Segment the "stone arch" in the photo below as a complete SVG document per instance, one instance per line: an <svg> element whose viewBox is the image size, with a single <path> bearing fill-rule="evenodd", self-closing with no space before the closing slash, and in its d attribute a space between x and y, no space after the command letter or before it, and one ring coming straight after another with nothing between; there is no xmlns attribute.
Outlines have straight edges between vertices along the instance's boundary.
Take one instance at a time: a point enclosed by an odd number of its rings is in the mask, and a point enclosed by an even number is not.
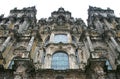
<svg viewBox="0 0 120 79"><path fill-rule="evenodd" d="M21 57L19 56L13 56L11 59L10 63L9 64L8 69L13 69L14 67L13 68L14 62L14 60L17 59L21 59Z"/></svg>
<svg viewBox="0 0 120 79"><path fill-rule="evenodd" d="M57 50L53 52L52 55L52 56L58 52L62 52L68 55L68 53L64 50Z"/></svg>
<svg viewBox="0 0 120 79"><path fill-rule="evenodd" d="M50 54L51 54L51 56L55 53L59 51L63 51L64 52L68 55L70 55L69 51L70 53L70 50L66 48L65 48L60 45L59 44L57 48L50 49L52 50ZM61 47L62 47L62 48L61 49Z"/></svg>

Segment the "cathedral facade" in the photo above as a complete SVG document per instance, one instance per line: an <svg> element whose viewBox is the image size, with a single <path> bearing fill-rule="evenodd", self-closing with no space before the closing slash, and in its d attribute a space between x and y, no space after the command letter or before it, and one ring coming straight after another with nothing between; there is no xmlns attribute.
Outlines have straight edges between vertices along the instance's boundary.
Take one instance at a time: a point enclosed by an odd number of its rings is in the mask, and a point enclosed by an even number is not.
<svg viewBox="0 0 120 79"><path fill-rule="evenodd" d="M21 9L13 8L15 9L10 10L10 13L8 17L4 17L4 15L0 15L0 79L120 79L120 18L115 16L114 12L115 11L109 8L105 9L102 9L98 7L95 7L89 6L88 13L87 26L81 18L75 18L70 14L72 13L63 9L65 8L60 8L56 11L52 12L50 17L46 18L42 18L39 20L36 19L36 15L37 11L35 7L33 6L34 7L29 7Z"/></svg>

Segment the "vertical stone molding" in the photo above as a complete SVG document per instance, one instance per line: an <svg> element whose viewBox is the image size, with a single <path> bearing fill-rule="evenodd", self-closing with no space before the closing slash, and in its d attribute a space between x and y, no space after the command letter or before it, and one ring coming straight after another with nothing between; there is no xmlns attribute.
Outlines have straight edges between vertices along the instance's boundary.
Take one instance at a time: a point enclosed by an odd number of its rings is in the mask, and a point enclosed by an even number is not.
<svg viewBox="0 0 120 79"><path fill-rule="evenodd" d="M11 38L11 36L7 37L7 38L3 44L2 45L0 49L1 52L3 52L3 51L7 46Z"/></svg>
<svg viewBox="0 0 120 79"><path fill-rule="evenodd" d="M51 59L52 59L50 54L48 54L45 56L45 60L46 64L45 62L44 67L46 69L50 69L51 67Z"/></svg>
<svg viewBox="0 0 120 79"><path fill-rule="evenodd" d="M92 47L92 43L89 36L86 36L89 46L90 52L93 52L94 50L93 45Z"/></svg>
<svg viewBox="0 0 120 79"><path fill-rule="evenodd" d="M54 41L54 33L51 33L50 39L50 43L53 43Z"/></svg>
<svg viewBox="0 0 120 79"><path fill-rule="evenodd" d="M118 44L115 39L111 36L110 38L113 43L114 43L115 47L116 48L118 52L120 52L120 48Z"/></svg>
<svg viewBox="0 0 120 79"><path fill-rule="evenodd" d="M34 37L33 35L29 42L27 49L27 51L30 51L32 47L34 41Z"/></svg>

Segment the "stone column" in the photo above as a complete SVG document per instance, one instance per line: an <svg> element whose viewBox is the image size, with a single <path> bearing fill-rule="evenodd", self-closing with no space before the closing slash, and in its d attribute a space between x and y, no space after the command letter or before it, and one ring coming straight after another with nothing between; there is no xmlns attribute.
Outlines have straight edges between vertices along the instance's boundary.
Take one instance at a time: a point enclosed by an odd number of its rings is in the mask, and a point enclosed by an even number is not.
<svg viewBox="0 0 120 79"><path fill-rule="evenodd" d="M69 43L73 42L72 41L71 35L69 34L67 34L68 42Z"/></svg>
<svg viewBox="0 0 120 79"><path fill-rule="evenodd" d="M74 54L70 54L69 57L69 61L70 69L75 69L76 68L76 64L75 55Z"/></svg>
<svg viewBox="0 0 120 79"><path fill-rule="evenodd" d="M2 45L0 49L1 52L3 52L3 51L7 46L11 38L11 36L7 37L7 38L3 44Z"/></svg>
<svg viewBox="0 0 120 79"><path fill-rule="evenodd" d="M36 47L35 52L34 62L36 65L36 69L43 68L44 66L43 67L44 62L43 64L43 59L44 55L43 48Z"/></svg>
<svg viewBox="0 0 120 79"><path fill-rule="evenodd" d="M110 38L112 42L113 42L115 46L119 46L118 45L114 38L111 36Z"/></svg>
<svg viewBox="0 0 120 79"><path fill-rule="evenodd" d="M92 43L89 36L87 34L87 38L86 36L89 46L90 52L93 52L94 50Z"/></svg>
<svg viewBox="0 0 120 79"><path fill-rule="evenodd" d="M40 48L38 58L39 63L42 64L43 62L44 53L42 48Z"/></svg>
<svg viewBox="0 0 120 79"><path fill-rule="evenodd" d="M84 50L79 49L78 52L79 57L80 61L79 64L79 68L83 70L85 69L85 65L87 61L85 58L87 58L85 56L85 52L82 51Z"/></svg>
<svg viewBox="0 0 120 79"><path fill-rule="evenodd" d="M35 48L34 57L34 63L37 63L38 62L37 57L39 52L37 51L39 51L39 47L37 47Z"/></svg>
<svg viewBox="0 0 120 79"><path fill-rule="evenodd" d="M34 37L33 35L29 42L27 49L27 51L30 51L32 47L34 41Z"/></svg>
<svg viewBox="0 0 120 79"><path fill-rule="evenodd" d="M79 63L78 63L80 68L82 68L81 65L82 57L81 59L81 54L82 50L80 49L78 49L78 51Z"/></svg>
<svg viewBox="0 0 120 79"><path fill-rule="evenodd" d="M45 58L45 62L44 67L46 69L50 69L51 67L51 54L47 54Z"/></svg>
<svg viewBox="0 0 120 79"><path fill-rule="evenodd" d="M72 57L70 53L69 56L69 67L71 70L73 66L72 62L72 58L70 57Z"/></svg>
<svg viewBox="0 0 120 79"><path fill-rule="evenodd" d="M75 69L76 65L75 52L75 50L73 48L69 47L68 46L67 50L69 53L68 52L69 56L69 68L71 69Z"/></svg>
<svg viewBox="0 0 120 79"><path fill-rule="evenodd" d="M111 36L110 38L113 43L114 43L115 47L116 48L118 52L120 52L120 48L118 44L115 39Z"/></svg>

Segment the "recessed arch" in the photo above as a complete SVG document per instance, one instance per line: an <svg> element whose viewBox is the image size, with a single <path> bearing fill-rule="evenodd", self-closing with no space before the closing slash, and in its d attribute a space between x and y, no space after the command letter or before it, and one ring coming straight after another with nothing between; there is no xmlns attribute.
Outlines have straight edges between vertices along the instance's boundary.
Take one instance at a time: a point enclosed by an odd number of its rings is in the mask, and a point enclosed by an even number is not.
<svg viewBox="0 0 120 79"><path fill-rule="evenodd" d="M16 56L12 58L9 64L8 69L13 69L14 61L16 59L21 59L21 57L20 56Z"/></svg>
<svg viewBox="0 0 120 79"><path fill-rule="evenodd" d="M66 52L62 51L58 51L54 53L53 52L51 64L51 68L55 70L64 70L69 68L69 61L68 54Z"/></svg>

